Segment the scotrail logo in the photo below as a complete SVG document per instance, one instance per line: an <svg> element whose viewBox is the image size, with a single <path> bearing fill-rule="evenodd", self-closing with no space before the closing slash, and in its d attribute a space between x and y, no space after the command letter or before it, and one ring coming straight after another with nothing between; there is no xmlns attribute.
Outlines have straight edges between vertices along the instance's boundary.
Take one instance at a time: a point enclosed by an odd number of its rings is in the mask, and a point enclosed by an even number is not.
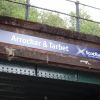
<svg viewBox="0 0 100 100"><path fill-rule="evenodd" d="M81 49L80 47L77 47L78 51L76 55L90 58L95 59L96 59L100 60L100 54L99 51L100 53L99 49L98 51L96 50L92 51L94 50L91 51L90 48L88 51L88 48Z"/></svg>
<svg viewBox="0 0 100 100"><path fill-rule="evenodd" d="M84 56L85 56L85 52L86 48L82 49L79 47L77 47L78 51L76 54L76 55L80 55L80 54Z"/></svg>

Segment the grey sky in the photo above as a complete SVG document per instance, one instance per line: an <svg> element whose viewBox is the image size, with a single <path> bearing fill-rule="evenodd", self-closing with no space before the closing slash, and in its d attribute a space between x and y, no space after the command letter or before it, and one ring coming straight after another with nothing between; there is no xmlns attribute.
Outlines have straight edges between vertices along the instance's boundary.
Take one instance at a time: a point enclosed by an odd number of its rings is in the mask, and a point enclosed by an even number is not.
<svg viewBox="0 0 100 100"><path fill-rule="evenodd" d="M56 10L62 12L69 13L71 11L75 11L75 4L67 1L65 0L30 0L31 4L34 5L41 7L48 8L49 9ZM79 7L85 9L85 11L87 11L89 15L90 15L92 19L100 22L100 10L95 10L91 8L81 6ZM78 0L79 2L93 6L94 6L99 8L100 4L100 1L98 0ZM74 0L72 1L77 1L75 0Z"/></svg>

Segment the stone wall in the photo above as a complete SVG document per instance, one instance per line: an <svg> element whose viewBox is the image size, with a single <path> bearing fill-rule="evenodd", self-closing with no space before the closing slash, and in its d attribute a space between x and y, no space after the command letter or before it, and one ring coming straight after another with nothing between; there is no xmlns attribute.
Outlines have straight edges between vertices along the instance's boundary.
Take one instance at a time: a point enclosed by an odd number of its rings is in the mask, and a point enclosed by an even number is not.
<svg viewBox="0 0 100 100"><path fill-rule="evenodd" d="M60 67L70 69L86 71L93 72L100 72L100 61L95 60L82 57L67 55L62 54L48 51L44 50L35 49L26 47L25 46L21 46L4 43L0 43L0 58L7 59L11 61L12 60L20 60L26 62L35 63L39 64L38 63L49 65L56 67ZM35 36L41 38L67 43L83 46L89 48L94 48L100 50L100 37L88 35L83 33L73 32L75 31L66 30L61 28L53 27L47 25L34 22L31 22L23 20L7 17L0 16L0 29L17 33L30 35L31 36Z"/></svg>

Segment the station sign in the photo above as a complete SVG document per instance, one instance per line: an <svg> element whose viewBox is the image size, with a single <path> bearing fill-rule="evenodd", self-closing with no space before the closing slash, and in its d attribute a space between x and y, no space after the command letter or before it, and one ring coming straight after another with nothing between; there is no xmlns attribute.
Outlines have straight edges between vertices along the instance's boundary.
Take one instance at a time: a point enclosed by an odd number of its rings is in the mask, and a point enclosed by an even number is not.
<svg viewBox="0 0 100 100"><path fill-rule="evenodd" d="M93 48L91 48L87 47L74 44L67 43L53 40L43 38L27 35L18 33L6 31L4 30L0 30L0 42L11 44L16 45L28 47L36 49L44 50L53 52L58 53L64 54L66 55L77 56L87 58L96 60L100 61L100 50Z"/></svg>

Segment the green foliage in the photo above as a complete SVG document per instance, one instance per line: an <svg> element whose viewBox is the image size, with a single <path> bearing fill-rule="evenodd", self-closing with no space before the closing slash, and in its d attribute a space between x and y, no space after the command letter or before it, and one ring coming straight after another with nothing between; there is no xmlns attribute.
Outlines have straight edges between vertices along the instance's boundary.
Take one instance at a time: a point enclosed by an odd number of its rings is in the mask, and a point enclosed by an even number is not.
<svg viewBox="0 0 100 100"><path fill-rule="evenodd" d="M11 14L11 10L9 10L7 9L11 9L11 5L7 2L3 1L5 0L0 0L0 15L4 15L9 16Z"/></svg>
<svg viewBox="0 0 100 100"><path fill-rule="evenodd" d="M100 36L100 25L96 23L92 22L84 21L85 22L81 24L81 32L85 32L87 35L87 33L90 34Z"/></svg>
<svg viewBox="0 0 100 100"><path fill-rule="evenodd" d="M45 11L44 13L44 11L40 13L40 19L39 17L40 22L44 24L48 24L48 25L57 27L66 28L67 25L65 20L64 19L60 17L60 15L56 13L48 12Z"/></svg>
<svg viewBox="0 0 100 100"><path fill-rule="evenodd" d="M59 14L55 14L50 12L42 11L40 11L32 7L30 7L29 12L29 19L27 20L38 22L42 22L40 23L47 24L53 26L59 27L66 28L66 24L64 20L64 19L61 18ZM16 18L25 19L26 6L24 5L22 5L6 1L7 0L1 0L0 3L0 15L7 16L15 17ZM11 0L14 1L22 3L26 3L26 0Z"/></svg>
<svg viewBox="0 0 100 100"><path fill-rule="evenodd" d="M3 0L1 0L0 3L1 4L0 7L0 15L6 16L10 16L23 19L25 14L25 7L23 5L19 5L14 3ZM19 0L15 0L17 1Z"/></svg>
<svg viewBox="0 0 100 100"><path fill-rule="evenodd" d="M100 25L96 23L88 21L81 19L80 20L80 31L86 33L86 34L90 34L100 36ZM72 17L70 19L70 29L75 31L76 29L75 30L76 26L76 18ZM80 10L80 17L84 18L85 19L91 19L90 15L84 10ZM69 13L74 16L75 16L75 13L73 12Z"/></svg>
<svg viewBox="0 0 100 100"><path fill-rule="evenodd" d="M69 27L70 29L75 31L76 29L76 18L72 17L69 18L69 21L64 18L66 17L64 17L59 14L51 12L43 11L35 9L37 8L30 7L29 12L29 18L28 20L36 22L39 22L45 24L49 24L47 25L58 27L65 28ZM25 19L26 7L25 5L22 5L6 1L7 0L0 0L0 15L7 16L15 17L16 18ZM100 36L100 25L96 23L91 22L84 20L80 19L80 31L86 33L86 34L90 34ZM82 8L80 11L80 17L87 19L91 19L90 15L84 10ZM11 0L14 1L22 3L26 3L26 0ZM70 16L71 15L75 16L76 15L75 12L70 12Z"/></svg>
<svg viewBox="0 0 100 100"><path fill-rule="evenodd" d="M29 13L29 20L34 22L38 22L39 20L38 21L39 15L39 11L38 13L37 9L33 8L30 8Z"/></svg>

